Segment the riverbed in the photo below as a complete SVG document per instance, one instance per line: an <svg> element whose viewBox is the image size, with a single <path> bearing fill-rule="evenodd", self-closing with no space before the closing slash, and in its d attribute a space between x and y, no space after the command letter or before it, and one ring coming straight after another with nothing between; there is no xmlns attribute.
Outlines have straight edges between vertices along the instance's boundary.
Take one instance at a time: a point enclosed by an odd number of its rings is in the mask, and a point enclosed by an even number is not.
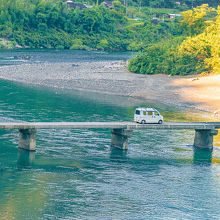
<svg viewBox="0 0 220 220"><path fill-rule="evenodd" d="M0 57L0 78L2 79L39 86L72 90L78 90L102 94L109 94L132 97L139 99L180 107L188 108L196 110L208 111L220 117L220 75L205 77L192 76L184 77L164 75L160 74L154 75L146 75L130 73L127 69L128 59L133 55L128 53L112 53L108 54L106 53L79 51L56 51L52 50L44 53L43 51L32 51L26 54L22 51L21 53L17 52L13 55L8 52Z"/></svg>

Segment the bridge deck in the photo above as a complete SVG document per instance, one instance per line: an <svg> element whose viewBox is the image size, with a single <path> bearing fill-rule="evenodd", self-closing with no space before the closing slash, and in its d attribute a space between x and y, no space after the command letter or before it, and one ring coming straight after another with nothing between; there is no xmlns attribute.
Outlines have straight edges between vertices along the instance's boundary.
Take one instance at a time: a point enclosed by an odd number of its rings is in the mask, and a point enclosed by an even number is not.
<svg viewBox="0 0 220 220"><path fill-rule="evenodd" d="M39 129L80 129L99 128L106 129L104 128L113 129L220 129L220 122L165 122L162 124L140 124L133 122L0 122L0 129L28 129L32 128Z"/></svg>

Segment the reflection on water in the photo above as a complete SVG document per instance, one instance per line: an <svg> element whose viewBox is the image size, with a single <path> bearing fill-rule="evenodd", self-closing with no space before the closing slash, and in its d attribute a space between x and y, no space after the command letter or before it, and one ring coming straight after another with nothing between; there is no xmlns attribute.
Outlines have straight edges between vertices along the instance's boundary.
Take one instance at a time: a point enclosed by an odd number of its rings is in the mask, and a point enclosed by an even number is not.
<svg viewBox="0 0 220 220"><path fill-rule="evenodd" d="M35 153L37 152L31 151L26 151L28 150L18 148L18 157L17 161L18 167L28 167L32 165L34 161L35 157Z"/></svg>
<svg viewBox="0 0 220 220"><path fill-rule="evenodd" d="M196 147L192 148L194 149L194 163L197 164L206 165L210 165L212 162L212 151L214 150L206 149L200 149Z"/></svg>
<svg viewBox="0 0 220 220"><path fill-rule="evenodd" d="M127 150L122 150L112 147L111 146L111 151L110 158L113 160L117 160L117 161L122 159L126 159L127 154Z"/></svg>

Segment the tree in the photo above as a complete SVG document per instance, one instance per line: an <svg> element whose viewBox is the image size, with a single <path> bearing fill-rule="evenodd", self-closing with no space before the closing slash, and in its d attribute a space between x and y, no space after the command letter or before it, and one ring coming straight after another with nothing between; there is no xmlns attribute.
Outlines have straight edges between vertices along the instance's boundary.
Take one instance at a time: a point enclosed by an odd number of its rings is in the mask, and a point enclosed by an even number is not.
<svg viewBox="0 0 220 220"><path fill-rule="evenodd" d="M181 22L182 27L186 34L193 35L195 35L201 33L207 25L206 19L207 17L212 15L212 11L213 13L215 10L214 8L210 8L207 4L203 4L203 5L197 7L192 10L185 11L181 13L183 17L183 19Z"/></svg>
<svg viewBox="0 0 220 220"><path fill-rule="evenodd" d="M197 60L204 62L205 63L207 67L216 72L220 71L220 28L219 30L220 24L220 8L219 6L217 12L218 14L213 22L213 20L209 21L205 30L200 34L193 37L189 37L180 45L179 50L179 54L184 55L193 54L196 56Z"/></svg>

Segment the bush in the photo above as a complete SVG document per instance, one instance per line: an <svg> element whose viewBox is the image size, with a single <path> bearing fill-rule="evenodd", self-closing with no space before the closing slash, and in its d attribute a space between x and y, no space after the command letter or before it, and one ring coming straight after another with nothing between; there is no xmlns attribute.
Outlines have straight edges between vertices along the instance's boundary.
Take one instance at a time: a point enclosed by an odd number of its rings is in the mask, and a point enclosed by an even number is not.
<svg viewBox="0 0 220 220"><path fill-rule="evenodd" d="M107 39L103 39L101 40L100 40L99 44L97 46L98 49L105 50L109 47L109 44Z"/></svg>
<svg viewBox="0 0 220 220"><path fill-rule="evenodd" d="M76 39L72 40L72 47L71 45L70 49L75 50L79 49L83 49L83 43L81 39Z"/></svg>

